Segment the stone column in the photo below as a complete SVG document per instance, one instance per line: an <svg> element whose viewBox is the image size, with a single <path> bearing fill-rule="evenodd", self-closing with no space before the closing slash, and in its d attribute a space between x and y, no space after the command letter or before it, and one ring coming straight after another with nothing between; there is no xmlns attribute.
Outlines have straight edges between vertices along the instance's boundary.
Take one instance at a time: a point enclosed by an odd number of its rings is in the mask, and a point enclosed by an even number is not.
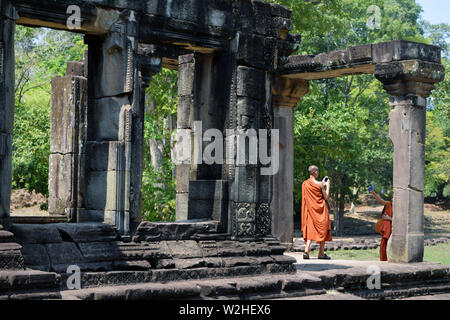
<svg viewBox="0 0 450 320"><path fill-rule="evenodd" d="M272 221L272 234L280 240L282 244L292 247L294 225L293 223L294 201L293 197L294 187L294 109L302 97L307 94L309 89L307 80L278 77L272 87L272 102L274 113L274 129L279 129L279 149L280 161L279 171L273 177L273 195L271 203Z"/></svg>
<svg viewBox="0 0 450 320"><path fill-rule="evenodd" d="M407 60L376 64L375 77L382 82L386 91L391 95L390 102L392 109L390 113L389 132L394 148L393 179L394 194L393 203L393 230L388 247L388 258L390 262L419 262L423 261L424 241L424 197L423 193L424 185L426 102L426 98L430 95L435 83L444 80L444 68L441 64L416 60Z"/></svg>
<svg viewBox="0 0 450 320"><path fill-rule="evenodd" d="M16 12L9 0L2 0L0 4L0 224L4 228L8 229L11 224L10 215L10 203L12 175L12 140L14 109L14 101L15 97L14 92L15 83L14 52L14 43L15 21L18 17Z"/></svg>
<svg viewBox="0 0 450 320"><path fill-rule="evenodd" d="M138 48L136 14L131 10L123 14L120 18L111 28L111 32L105 36L86 36L85 39L89 46L88 55L88 73L89 89L87 143L86 172L87 170L85 201L86 209L84 221L100 221L114 225L122 235L128 236L130 232L130 221L137 217L141 192L142 150L142 125L144 110L140 91L141 87L137 59L137 52Z"/></svg>
<svg viewBox="0 0 450 320"><path fill-rule="evenodd" d="M85 162L86 122L85 116L87 109L87 79L84 74L84 62L68 62L66 77L56 77L52 79L51 121L49 172L49 214L54 215L66 215L70 221L74 222L82 219L84 211L84 194Z"/></svg>
<svg viewBox="0 0 450 320"><path fill-rule="evenodd" d="M196 81L195 77L196 73L196 58L195 54L187 54L179 57L178 74L178 97L177 120L177 130L183 130L187 135L179 136L177 142L187 146L190 142L191 150L193 147L193 134L195 114L195 93ZM195 172L192 172L193 162L194 160L191 152L190 161L185 161L176 164L176 220L181 221L189 219L188 218L189 180L195 180ZM182 156L185 160L190 155L184 154ZM185 141L179 139L189 139L189 142ZM177 158L177 162L182 159ZM182 151L188 151L186 148ZM179 153L177 156L180 157Z"/></svg>

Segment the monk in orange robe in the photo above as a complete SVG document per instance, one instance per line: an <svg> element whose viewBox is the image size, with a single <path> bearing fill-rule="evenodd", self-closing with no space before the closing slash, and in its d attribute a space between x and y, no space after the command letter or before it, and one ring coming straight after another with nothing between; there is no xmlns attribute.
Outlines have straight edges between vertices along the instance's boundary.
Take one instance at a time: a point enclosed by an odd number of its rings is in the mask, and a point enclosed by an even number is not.
<svg viewBox="0 0 450 320"><path fill-rule="evenodd" d="M383 221L380 232L382 237L380 244L380 261L388 261L387 252L387 244L392 232L392 219L393 215L392 204L390 201L386 201L380 198L373 190L373 186L370 186L369 190L377 201L383 206L383 210L381 216L381 218Z"/></svg>
<svg viewBox="0 0 450 320"><path fill-rule="evenodd" d="M310 175L309 179L303 182L302 187L302 215L301 217L303 237L306 244L303 259L309 259L309 254L311 242L314 241L318 242L320 246L318 257L320 259L331 259L324 253L325 241L331 241L331 225L328 208L326 201L328 199L330 187L330 180L325 181L325 179L320 182L316 180L319 174L318 166L311 165L308 169Z"/></svg>

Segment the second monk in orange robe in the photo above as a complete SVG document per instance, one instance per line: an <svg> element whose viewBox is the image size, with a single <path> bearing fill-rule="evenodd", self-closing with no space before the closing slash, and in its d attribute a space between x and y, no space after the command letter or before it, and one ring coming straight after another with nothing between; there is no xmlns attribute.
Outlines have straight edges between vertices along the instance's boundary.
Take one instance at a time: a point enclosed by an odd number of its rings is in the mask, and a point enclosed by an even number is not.
<svg viewBox="0 0 450 320"><path fill-rule="evenodd" d="M303 237L306 244L304 258L309 259L309 250L311 241L317 241L320 245L318 258L323 259L330 259L324 252L324 247L325 241L332 241L331 230L331 225L328 208L326 201L328 197L330 185L329 180L320 182L316 180L319 172L317 166L310 166L308 170L310 174L310 178L302 183L302 217L301 215Z"/></svg>

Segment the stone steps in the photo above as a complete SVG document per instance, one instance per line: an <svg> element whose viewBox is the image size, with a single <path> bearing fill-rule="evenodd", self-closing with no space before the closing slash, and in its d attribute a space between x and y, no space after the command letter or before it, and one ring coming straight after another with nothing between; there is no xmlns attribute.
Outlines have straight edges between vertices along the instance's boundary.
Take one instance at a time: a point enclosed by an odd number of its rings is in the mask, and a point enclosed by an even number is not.
<svg viewBox="0 0 450 320"><path fill-rule="evenodd" d="M82 290L68 290L64 285L68 275L63 275L56 281L58 274L35 272L35 282L25 282L26 276L23 272L8 288L18 288L17 283L25 283L21 290L8 293L0 293L0 299L59 299L92 300L135 300L158 299L242 299L246 300L265 299L284 299L309 296L319 299L322 294L325 299L329 292L336 292L343 296L352 296L356 299L399 299L417 296L450 293L450 267L434 264L419 263L414 265L382 264L381 288L372 290L367 289L367 280L369 276L366 272L366 265L347 269L329 269L316 272L310 271L298 271L292 274L265 274L255 275L255 270L245 272L246 267L234 267L234 271L230 273L216 274L216 278L209 279L201 277L195 278L192 273L188 275L187 272L196 272L200 275L201 270L185 270L185 277L153 277L155 270L151 272L103 272L82 274ZM45 285L48 289L32 289L36 284ZM54 281L58 282L58 290ZM233 268L224 268L229 271Z"/></svg>
<svg viewBox="0 0 450 320"><path fill-rule="evenodd" d="M61 297L59 290L61 278L59 274L34 270L8 270L6 271L0 271L0 300L46 299L52 298L53 299L60 299Z"/></svg>

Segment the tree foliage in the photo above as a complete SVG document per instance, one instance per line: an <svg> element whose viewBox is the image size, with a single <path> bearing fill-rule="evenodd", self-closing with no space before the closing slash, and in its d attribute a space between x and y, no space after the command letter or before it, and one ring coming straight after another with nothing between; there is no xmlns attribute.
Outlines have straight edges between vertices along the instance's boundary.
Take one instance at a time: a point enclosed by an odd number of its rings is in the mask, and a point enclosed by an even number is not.
<svg viewBox="0 0 450 320"><path fill-rule="evenodd" d="M159 74L155 76L147 92L150 99L147 103L144 132L144 159L143 182L143 214L146 220L153 221L175 221L175 180L173 174L174 170L174 166L171 160L171 135L175 128L170 124L177 112L177 81L178 75L176 71L167 69L163 69ZM155 146L152 150L151 146L152 142Z"/></svg>
<svg viewBox="0 0 450 320"><path fill-rule="evenodd" d="M310 81L310 91L295 108L295 161L294 159L296 211L300 212L301 182L309 177L306 169L312 164L318 165L322 176L328 175L331 179L331 205L337 215L338 232L343 230L344 202L356 200L359 190L364 192L369 183L374 183L377 189L389 193L386 197L392 196L392 158L393 148L389 136L389 112L388 97L381 85L373 76L361 75L324 80ZM370 0L355 1L351 0L315 1L293 0L280 0L276 2L286 5L293 10L294 31L303 34L299 54L314 54L347 48L351 46L399 39L430 43L443 46L443 63L448 64L446 53L448 52L448 24L432 25L420 19L421 7L412 0L387 0L382 2ZM425 195L448 196L449 155L448 142L448 76L445 81L439 84L430 99L431 108L428 112ZM380 6L380 28L369 28L367 24L369 14L368 9L372 5Z"/></svg>
<svg viewBox="0 0 450 320"><path fill-rule="evenodd" d="M42 28L30 28L16 25L15 46L15 106L13 144L13 188L23 188L43 194L48 196L48 177L50 146L50 119L51 79L57 75L64 76L67 61L82 60L85 46L81 35Z"/></svg>

